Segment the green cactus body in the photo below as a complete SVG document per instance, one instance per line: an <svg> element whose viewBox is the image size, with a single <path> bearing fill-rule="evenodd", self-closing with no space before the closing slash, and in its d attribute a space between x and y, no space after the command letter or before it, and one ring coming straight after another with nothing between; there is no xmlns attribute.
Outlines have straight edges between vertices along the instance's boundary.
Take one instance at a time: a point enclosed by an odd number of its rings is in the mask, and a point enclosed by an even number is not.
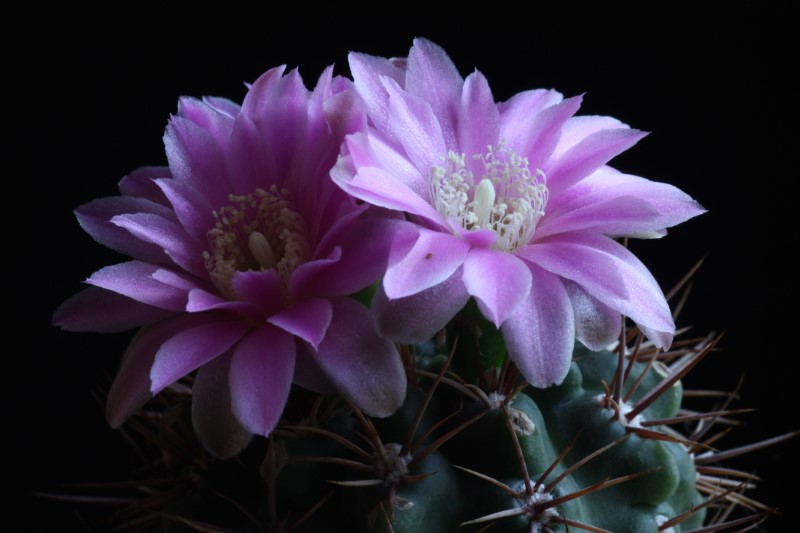
<svg viewBox="0 0 800 533"><path fill-rule="evenodd" d="M636 383L631 396L614 410L606 390L617 372L618 357L616 353L579 351L564 383L548 389L526 388L509 399L497 392L486 394L483 403L464 397L442 383L432 397L425 392L433 381L430 373L420 381L422 388L410 387L406 404L390 418L366 421L367 427L359 427L355 414L340 410L338 424L328 424L332 434L363 449L360 454L321 434L305 435L298 443L286 438L287 466L277 475L278 515L297 515L333 490L336 494L319 509L327 531L390 533L478 531L496 520L503 531L526 533L536 530L558 532L572 530L572 524L585 524L617 533L656 533L661 525L703 501L695 486L697 476L692 457L682 443L654 438L654 432L665 435L657 424L638 432L647 421L675 417L680 407L682 392L680 383L667 387L642 412L628 420L623 414L664 380L668 372L641 362L633 363L619 397L623 398ZM705 517L703 509L665 531L677 532L701 526ZM342 458L342 463L305 461L311 456ZM435 357L427 368L435 371L445 362ZM376 438L384 452L375 451ZM385 452L392 460L380 459ZM319 465L313 473L305 471Z"/></svg>

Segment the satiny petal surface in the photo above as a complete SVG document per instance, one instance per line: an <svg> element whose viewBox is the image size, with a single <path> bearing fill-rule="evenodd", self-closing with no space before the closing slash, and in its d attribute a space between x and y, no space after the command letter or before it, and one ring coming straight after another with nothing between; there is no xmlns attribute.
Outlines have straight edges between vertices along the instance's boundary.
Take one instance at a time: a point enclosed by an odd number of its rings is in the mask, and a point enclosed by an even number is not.
<svg viewBox="0 0 800 533"><path fill-rule="evenodd" d="M426 39L415 39L405 61L350 54L355 89L366 103L367 131L348 136L332 174L338 186L363 202L405 213L408 220L419 225L421 238L409 249L397 248L373 304L381 333L407 343L435 332L458 313L465 294L475 299L483 316L501 329L513 360L531 382L541 387L560 382L568 370L571 348L576 337L595 350L616 336L621 323L616 314L628 315L657 346L668 346L675 330L662 292L645 267L611 238L651 238L664 236L667 229L704 212L700 205L676 187L621 173L608 164L647 135L609 116L578 116L583 95L565 99L556 91L543 89L520 92L504 102L495 102L487 77L476 70L464 80L444 50ZM457 283L453 275L457 268L463 273Z"/></svg>
<svg viewBox="0 0 800 533"><path fill-rule="evenodd" d="M89 287L66 301L56 312L52 321L66 330L116 331L142 328L132 342L109 396L108 419L117 428L149 399L169 387L182 391L195 384L192 419L202 444L215 456L228 457L240 452L254 434L268 436L279 421L293 385L345 396L371 413L387 416L399 406L405 393L405 375L395 343L379 337L369 309L349 296L375 284L392 262L413 246L419 231L395 212L356 202L331 179L331 172L347 135L366 131L367 110L388 103L388 97L361 98L349 80L333 75L332 65L324 70L313 89L307 89L297 69L271 68L249 86L241 105L220 97L182 97L163 134L167 167L141 167L119 182L120 196L95 200L75 210L81 226L100 243L132 259L100 269L86 280ZM402 78L402 70L391 62L363 57L362 76L382 92L387 80ZM412 126L425 115L433 128L437 122L424 100L406 97L399 88L392 106ZM382 163L405 160L401 145L388 143L361 154ZM406 198L416 203L420 214L444 223L438 213L399 180L383 192L407 191ZM419 148L441 134L420 130ZM356 181L352 187L374 188L376 180ZM409 162L405 167L406 179L417 169ZM354 156L364 146L353 143Z"/></svg>

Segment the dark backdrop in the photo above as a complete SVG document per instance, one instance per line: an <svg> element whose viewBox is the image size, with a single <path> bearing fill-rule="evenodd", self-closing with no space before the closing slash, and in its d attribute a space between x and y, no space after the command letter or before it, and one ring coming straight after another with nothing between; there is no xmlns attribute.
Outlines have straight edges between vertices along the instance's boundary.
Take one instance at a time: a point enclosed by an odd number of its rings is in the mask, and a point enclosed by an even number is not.
<svg viewBox="0 0 800 533"><path fill-rule="evenodd" d="M241 100L247 83L275 64L297 65L309 85L327 64L336 63L338 73L347 75L346 54L351 49L384 56L405 56L414 36L426 36L446 48L464 76L477 67L487 76L498 101L531 87L555 88L568 96L586 92L582 114L609 114L652 134L612 163L619 169L678 186L702 203L710 212L671 231L663 240L632 245L665 289L671 287L700 257L707 256L678 325L694 325L694 333L725 332L720 351L702 363L687 383L730 389L745 375L739 407L758 407L723 443L730 447L800 428L796 390L796 265L790 256L797 244L796 169L795 90L789 82L790 61L788 12L783 8L733 9L724 16L702 19L670 10L631 14L636 23L587 18L578 24L573 10L563 9L529 19L512 12L435 20L419 13L370 18L296 16L255 8L206 11L204 24L197 26L184 9L139 10L120 15L96 8L100 23L54 43L47 55L22 64L14 95L6 100L7 110L19 117L3 150L22 163L5 169L12 187L3 215L11 243L7 250L3 291L11 296L6 327L11 439L12 487L24 497L26 522L51 524L30 530L96 530L96 511L82 506L46 502L24 496L32 491L56 492L62 483L124 479L134 456L119 434L107 428L97 393L107 389L129 335L68 334L48 325L53 311L95 270L120 259L98 245L78 227L71 210L92 198L116 194L116 182L136 166L165 163L161 136L179 95L218 95ZM782 531L798 519L792 496L797 493L799 439L743 458L734 464L765 478L756 495L767 504L781 507L786 516L771 520L765 530Z"/></svg>

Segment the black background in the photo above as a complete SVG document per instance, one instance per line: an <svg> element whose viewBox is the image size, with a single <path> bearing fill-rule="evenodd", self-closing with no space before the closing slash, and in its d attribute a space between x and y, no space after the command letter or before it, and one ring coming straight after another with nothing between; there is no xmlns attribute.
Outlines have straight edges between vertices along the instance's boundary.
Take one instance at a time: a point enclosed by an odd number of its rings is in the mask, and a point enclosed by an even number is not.
<svg viewBox="0 0 800 533"><path fill-rule="evenodd" d="M425 36L445 47L464 76L477 67L488 77L497 101L533 87L554 88L569 96L586 92L581 114L606 114L653 133L611 164L624 171L676 185L701 202L709 212L678 227L661 241L632 243L632 247L667 290L700 258L708 255L678 326L692 325L694 334L726 331L720 346L686 381L689 385L730 389L745 375L739 407L758 407L721 445L730 447L799 429L796 366L797 267L790 256L797 244L796 89L788 80L796 65L788 10L779 4L752 9L743 4L709 17L671 8L596 19L572 7L522 16L508 6L483 6L498 12L465 12L444 19L390 5L392 16L287 14L254 4L248 7L193 12L186 6L112 13L99 6L92 15L100 22L72 28L39 58L15 57L13 92L6 100L9 142L4 142L6 181L11 187L3 213L6 241L3 287L10 319L4 325L6 373L11 451L5 452L13 474L11 485L25 506L16 508L29 531L100 531L93 509L30 498L30 492L60 492L62 483L124 479L133 458L126 442L106 425L97 393L107 388L130 334L105 335L62 332L48 324L54 310L95 270L122 259L97 244L79 228L71 210L96 197L115 195L118 179L139 165L166 164L161 136L180 95L218 95L241 101L247 83L274 65L298 66L308 86L329 63L346 76L349 49L384 56L405 56L414 36ZM789 531L798 518L793 497L798 493L798 438L731 463L763 477L756 497L784 512L766 524L764 531Z"/></svg>

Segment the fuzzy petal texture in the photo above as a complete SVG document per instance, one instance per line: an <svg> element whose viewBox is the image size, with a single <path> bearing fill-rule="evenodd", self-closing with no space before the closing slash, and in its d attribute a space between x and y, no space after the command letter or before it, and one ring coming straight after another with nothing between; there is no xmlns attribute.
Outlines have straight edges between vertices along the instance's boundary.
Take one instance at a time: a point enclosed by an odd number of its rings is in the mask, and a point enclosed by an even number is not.
<svg viewBox="0 0 800 533"><path fill-rule="evenodd" d="M419 236L412 249L399 261L395 263L388 269L384 278L384 288L388 297L394 299L412 295L439 284L451 276L465 261L470 251L467 243L448 234L432 231L420 230Z"/></svg>
<svg viewBox="0 0 800 533"><path fill-rule="evenodd" d="M526 298L530 291L531 285L531 275L527 266L519 259L513 255L492 250L478 249L472 249L464 265L463 279L468 292L476 298L479 307L484 315L498 327L505 321Z"/></svg>
<svg viewBox="0 0 800 533"><path fill-rule="evenodd" d="M459 268L449 278L438 284L408 297L389 300L382 285L379 286L373 298L372 308L376 318L378 332L384 337L411 344L425 342L446 326L450 319L466 305L470 297L462 279L463 269Z"/></svg>
<svg viewBox="0 0 800 533"><path fill-rule="evenodd" d="M239 342L234 351L230 367L230 384L233 410L237 418L248 430L261 435L269 435L279 420L288 397L295 365L295 342L291 335L277 328L267 325L251 333Z"/></svg>
<svg viewBox="0 0 800 533"><path fill-rule="evenodd" d="M202 329L218 320L220 316L208 315L179 315L141 329L130 343L124 355L120 369L109 392L106 407L107 420L112 427L117 428L131 415L152 397L151 369L161 346L175 336L193 329Z"/></svg>
<svg viewBox="0 0 800 533"><path fill-rule="evenodd" d="M355 301L348 298L332 299L333 314L329 330L316 353L316 361L319 366L347 399L370 416L386 417L392 414L402 405L406 392L406 376L399 355L392 342L378 336L374 329L371 316L367 308Z"/></svg>
<svg viewBox="0 0 800 533"><path fill-rule="evenodd" d="M465 81L442 48L426 39L416 39L405 61L350 54L355 89L366 103L367 131L349 136L331 176L342 189L362 201L401 212L420 229L420 238L412 248L397 247L373 303L380 332L396 341L413 342L431 334L459 312L464 293L474 296L483 315L502 330L518 364L535 385L546 386L562 380L575 336L591 348L599 349L618 331L617 313L629 316L656 345L667 346L675 329L662 293L645 267L611 238L658 238L669 228L705 212L697 202L675 187L620 173L608 165L614 157L635 145L645 134L612 117L577 115L584 96L566 98L554 90L530 90L515 95L504 102L495 102L488 80L476 70ZM463 272L456 283L455 270Z"/></svg>
<svg viewBox="0 0 800 533"><path fill-rule="evenodd" d="M370 312L348 297L377 283L391 263L400 261L417 239L418 230L395 212L358 203L330 178L347 135L367 132L367 110L390 102L386 84L403 78L406 69L391 61L363 59L370 67L360 71L377 92L370 98L360 97L349 80L333 75L333 65L326 68L310 91L297 71L275 66L249 85L241 106L222 97L181 98L163 136L167 167L141 167L119 182L120 196L95 200L75 211L81 226L100 243L132 258L97 271L86 282L93 286L64 302L52 319L63 329L117 331L145 326L133 342L109 397L109 420L117 427L154 394L197 372L193 420L202 443L216 456L229 457L243 449L252 434L268 435L279 421L292 383L328 393L341 393L373 413L385 416L400 405L406 387L396 345L378 337ZM418 129L420 148L437 133L420 128L437 124L427 103L394 87L393 112ZM399 180L375 193L389 199L402 190L423 215L443 223L437 212ZM366 151L377 161L400 161L402 147L393 141ZM361 177L351 187L369 190L381 182ZM410 179L417 167L405 164L406 179ZM379 67L380 75L366 71Z"/></svg>
<svg viewBox="0 0 800 533"><path fill-rule="evenodd" d="M542 388L561 383L569 370L575 338L574 313L570 299L560 277L531 264L532 287L528 296L511 316L503 323L502 332L511 358L529 383L536 387Z"/></svg>
<svg viewBox="0 0 800 533"><path fill-rule="evenodd" d="M228 353L211 361L199 369L192 388L192 424L199 439L205 448L218 458L230 458L242 451L252 441L253 433L244 427L234 413L231 401L231 386L229 382L229 376L232 354Z"/></svg>

